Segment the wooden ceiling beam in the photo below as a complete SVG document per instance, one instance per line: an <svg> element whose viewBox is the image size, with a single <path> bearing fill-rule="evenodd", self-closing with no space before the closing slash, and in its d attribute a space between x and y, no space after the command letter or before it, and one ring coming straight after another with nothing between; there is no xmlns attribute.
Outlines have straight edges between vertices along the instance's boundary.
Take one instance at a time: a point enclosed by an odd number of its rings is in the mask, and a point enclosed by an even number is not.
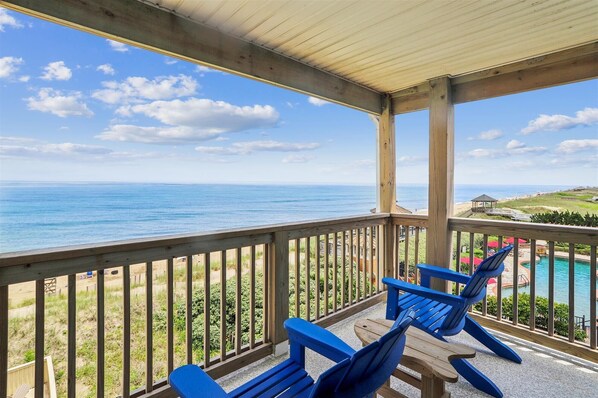
<svg viewBox="0 0 598 398"><path fill-rule="evenodd" d="M220 32L214 29L136 0L101 0L91 1L69 0L0 0L2 6L49 21L167 55L286 88L374 114L381 114L383 96L376 91L253 44Z"/></svg>
<svg viewBox="0 0 598 398"><path fill-rule="evenodd" d="M542 56L535 57L502 66L453 77L451 79L453 99L455 104L474 101L539 89L591 79L598 77L598 41L585 45ZM394 115L420 110L427 109L429 105L429 84L425 82L415 86L399 91L392 94Z"/></svg>

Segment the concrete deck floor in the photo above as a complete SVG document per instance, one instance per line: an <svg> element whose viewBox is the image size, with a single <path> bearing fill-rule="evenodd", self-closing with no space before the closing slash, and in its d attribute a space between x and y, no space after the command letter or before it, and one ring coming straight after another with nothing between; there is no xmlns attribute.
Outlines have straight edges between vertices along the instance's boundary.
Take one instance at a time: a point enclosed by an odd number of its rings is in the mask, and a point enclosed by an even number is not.
<svg viewBox="0 0 598 398"><path fill-rule="evenodd" d="M574 398L579 397L598 397L598 364L584 361L572 356L502 334L496 333L500 338L515 349L523 359L523 364L516 364L496 356L482 345L465 333L450 338L450 341L464 344L476 349L478 355L470 361L495 382L502 391L505 397L539 397L543 398L556 397ZM271 356L218 380L225 390L229 391L258 375L288 357L288 355L282 355L277 357ZM334 325L328 328L357 350L361 345L353 330L354 322L360 318L384 318L385 304L379 304ZM473 387L461 377L457 383L447 383L447 389L453 397L489 397ZM308 350L306 361L308 371L314 379L331 366L332 362ZM419 391L406 383L393 379L392 387L409 397L419 397Z"/></svg>

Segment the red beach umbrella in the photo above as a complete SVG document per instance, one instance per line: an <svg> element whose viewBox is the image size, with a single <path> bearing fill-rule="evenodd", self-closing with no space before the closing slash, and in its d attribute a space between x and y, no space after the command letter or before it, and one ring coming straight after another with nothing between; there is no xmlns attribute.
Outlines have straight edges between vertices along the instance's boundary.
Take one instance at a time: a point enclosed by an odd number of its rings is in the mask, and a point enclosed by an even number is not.
<svg viewBox="0 0 598 398"><path fill-rule="evenodd" d="M460 260L460 262L466 264L470 264L470 260L469 257L461 257ZM475 266L479 265L482 261L482 259L475 257L474 258L474 264Z"/></svg>
<svg viewBox="0 0 598 398"><path fill-rule="evenodd" d="M499 244L498 246L498 241L491 241L489 242L488 243L488 247L491 248L495 249L498 248Z"/></svg>
<svg viewBox="0 0 598 398"><path fill-rule="evenodd" d="M515 237L509 237L504 241L509 244L514 244L515 239L513 238ZM518 239L518 244L527 243L526 240L519 238Z"/></svg>

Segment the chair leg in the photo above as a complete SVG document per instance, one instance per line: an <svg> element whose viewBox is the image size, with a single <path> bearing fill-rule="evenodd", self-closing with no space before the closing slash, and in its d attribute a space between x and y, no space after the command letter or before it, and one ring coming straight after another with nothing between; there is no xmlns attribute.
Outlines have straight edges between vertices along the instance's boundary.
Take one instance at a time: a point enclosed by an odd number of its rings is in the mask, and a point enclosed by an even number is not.
<svg viewBox="0 0 598 398"><path fill-rule="evenodd" d="M464 330L477 340L499 356L517 363L521 363L522 361L521 357L516 352L492 335L484 328L467 315L466 314Z"/></svg>
<svg viewBox="0 0 598 398"><path fill-rule="evenodd" d="M458 373L462 376L477 389L497 398L502 398L503 394L499 388L485 375L464 359L456 359L451 361L451 365L456 369Z"/></svg>

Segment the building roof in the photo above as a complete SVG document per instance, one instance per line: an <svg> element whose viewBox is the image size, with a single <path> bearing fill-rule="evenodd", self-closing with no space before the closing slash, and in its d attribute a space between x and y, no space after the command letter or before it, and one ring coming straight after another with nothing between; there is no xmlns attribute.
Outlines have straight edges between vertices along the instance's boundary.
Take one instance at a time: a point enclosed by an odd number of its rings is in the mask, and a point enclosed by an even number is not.
<svg viewBox="0 0 598 398"><path fill-rule="evenodd" d="M473 202L498 202L498 200L491 197L485 194L483 194L471 200Z"/></svg>

